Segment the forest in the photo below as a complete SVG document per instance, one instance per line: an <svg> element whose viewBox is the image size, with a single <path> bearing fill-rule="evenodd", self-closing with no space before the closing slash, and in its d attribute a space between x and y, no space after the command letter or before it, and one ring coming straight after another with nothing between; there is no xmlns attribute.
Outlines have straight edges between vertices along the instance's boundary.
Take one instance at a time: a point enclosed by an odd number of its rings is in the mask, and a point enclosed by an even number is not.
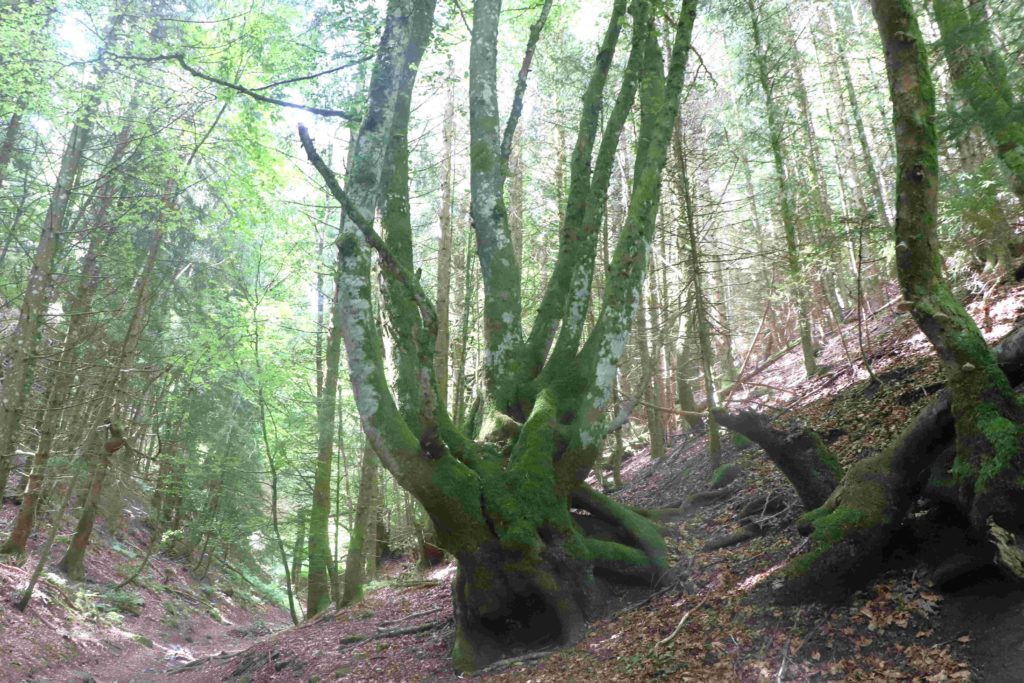
<svg viewBox="0 0 1024 683"><path fill-rule="evenodd" d="M1024 0L208 0L0 0L0 681L141 681L499 681L886 681L1019 681L1024 658L1014 634L1024 629L1024 72Z"/></svg>

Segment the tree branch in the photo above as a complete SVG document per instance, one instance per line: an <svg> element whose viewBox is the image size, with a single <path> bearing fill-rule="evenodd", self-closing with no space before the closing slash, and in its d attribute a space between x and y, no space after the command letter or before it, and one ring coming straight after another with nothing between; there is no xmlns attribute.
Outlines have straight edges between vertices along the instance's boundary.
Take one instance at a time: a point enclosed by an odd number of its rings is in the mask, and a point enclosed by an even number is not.
<svg viewBox="0 0 1024 683"><path fill-rule="evenodd" d="M248 88L239 84L235 84L204 72L186 62L183 54L179 53L151 56L123 55L110 55L119 59L148 62L171 61L175 62L184 70L196 77L240 93L258 101L283 107L306 111L320 116L341 118L350 121L354 119L353 115L345 111L304 105L261 94L258 91L284 84L310 79L340 70L369 59L367 58L316 74L283 81L256 88Z"/></svg>
<svg viewBox="0 0 1024 683"><path fill-rule="evenodd" d="M302 123L298 127L300 140L309 160L324 180L330 192L343 208L350 220L359 228L370 247L378 253L382 266L399 282L405 286L416 302L424 321L428 333L432 338L436 337L437 329L436 311L415 277L404 268L375 230L369 220L361 214L348 195L338 182L336 175L327 165L316 149L307 129Z"/></svg>
<svg viewBox="0 0 1024 683"><path fill-rule="evenodd" d="M526 48L520 70L512 104L500 147L500 157L504 171L503 175L507 175L507 167L511 152L515 131L522 113L524 97L533 57L552 5L552 0L545 0L539 17L531 27Z"/></svg>
<svg viewBox="0 0 1024 683"><path fill-rule="evenodd" d="M364 63L373 59L374 55L370 54L353 60L338 66L315 73L307 75L295 77L274 82L263 86L249 89L255 92L264 91L272 88L293 83L316 79L322 76L329 75L354 66Z"/></svg>

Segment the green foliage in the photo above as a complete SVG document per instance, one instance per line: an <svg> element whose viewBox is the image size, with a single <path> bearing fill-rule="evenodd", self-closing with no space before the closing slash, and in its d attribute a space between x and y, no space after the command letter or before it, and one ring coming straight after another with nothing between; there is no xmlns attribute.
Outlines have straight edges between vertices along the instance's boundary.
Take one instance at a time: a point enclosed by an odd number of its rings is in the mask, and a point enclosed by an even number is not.
<svg viewBox="0 0 1024 683"><path fill-rule="evenodd" d="M99 609L110 612L117 612L123 615L140 616L145 605L145 600L137 593L131 590L125 589L111 589L101 594L96 604Z"/></svg>

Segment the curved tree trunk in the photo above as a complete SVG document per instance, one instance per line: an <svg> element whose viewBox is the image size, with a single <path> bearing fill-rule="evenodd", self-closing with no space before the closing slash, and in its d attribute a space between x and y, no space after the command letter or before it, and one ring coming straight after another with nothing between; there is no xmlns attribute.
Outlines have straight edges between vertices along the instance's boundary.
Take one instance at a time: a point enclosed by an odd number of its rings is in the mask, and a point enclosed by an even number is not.
<svg viewBox="0 0 1024 683"><path fill-rule="evenodd" d="M816 509L825 502L841 480L843 473L840 465L821 440L820 436L811 430L800 430L785 432L773 428L767 418L752 411L742 411L738 413L729 413L721 409L713 411L714 416L721 425L750 439L758 444L795 487L801 500L808 511Z"/></svg>
<svg viewBox="0 0 1024 683"><path fill-rule="evenodd" d="M925 48L910 0L871 0L884 47L894 113L898 162L896 239L897 265L903 295L917 324L932 343L946 370L956 449L951 473L961 506L966 509L975 532L984 533L993 526L1019 530L1024 522L1020 478L1024 467L1024 413L1005 374L970 317L943 280L936 233L938 168L934 97ZM823 507L805 516L804 523L812 529L810 550L790 563L786 571L788 597L799 599L817 595L839 597L863 582L879 559L880 551L923 485L927 469L942 449L935 430L924 430L919 419L880 455L856 464ZM939 420L940 403L929 408Z"/></svg>
<svg viewBox="0 0 1024 683"><path fill-rule="evenodd" d="M303 128L299 131L307 155L347 214L338 242L340 273L339 310L351 381L364 432L384 467L425 507L438 533L438 543L457 558L455 664L462 670L475 669L518 649L575 639L588 615L594 574L655 584L667 570L666 551L653 522L580 486L599 455L614 377L635 312L654 234L664 165L683 84L697 2L684 0L679 12L667 71L649 0L633 1L633 44L623 83L596 156L594 151L603 91L628 2L617 0L584 97L583 120L573 157L559 257L530 337L522 337L518 268L502 200L509 146L499 145L495 64L500 3L493 0L475 2L470 91L472 211L484 289L487 403L486 432L478 442L453 422L439 400L432 359L437 329L437 315L412 269L405 145L405 120L412 78L402 78L399 69L416 71L418 31L388 28L433 9L430 0L391 0L370 87L367 108L343 190ZM628 212L612 262L599 316L585 342L581 339L590 303L598 232L617 142L637 91L641 102L640 144ZM381 293L395 343L396 379L384 371L382 331L376 317L369 250L377 253L384 279ZM548 8L546 3L532 31L504 139L512 139L531 55ZM593 519L586 530L576 522L570 506L585 509ZM385 236L377 235L372 220L382 207ZM381 203L381 187L387 187L388 203Z"/></svg>

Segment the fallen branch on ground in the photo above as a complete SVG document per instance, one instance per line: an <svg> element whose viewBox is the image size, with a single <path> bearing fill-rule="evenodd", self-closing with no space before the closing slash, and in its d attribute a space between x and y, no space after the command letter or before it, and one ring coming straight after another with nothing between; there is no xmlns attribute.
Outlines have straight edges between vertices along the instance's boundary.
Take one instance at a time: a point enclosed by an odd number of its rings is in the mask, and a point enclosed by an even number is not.
<svg viewBox="0 0 1024 683"><path fill-rule="evenodd" d="M420 588L440 585L442 581L436 580L416 580L410 581L396 582L392 585L397 588Z"/></svg>
<svg viewBox="0 0 1024 683"><path fill-rule="evenodd" d="M377 629L383 629L384 627L399 623L420 617L429 615L441 611L444 607L438 607L415 613L397 619L381 622Z"/></svg>
<svg viewBox="0 0 1024 683"><path fill-rule="evenodd" d="M492 672L520 664L537 660L555 654L557 650L546 650L529 653L514 657L500 660L475 673L480 674Z"/></svg>
<svg viewBox="0 0 1024 683"><path fill-rule="evenodd" d="M382 631L372 634L356 634L342 637L339 642L343 645L355 645L378 639L382 639L395 637L427 631L439 628L451 622L452 618L448 618L423 624L404 627Z"/></svg>
<svg viewBox="0 0 1024 683"><path fill-rule="evenodd" d="M655 649L668 644L676 637L690 616L694 612L706 603L711 598L710 592L696 605L684 614L675 628L670 635L659 641L655 644Z"/></svg>
<svg viewBox="0 0 1024 683"><path fill-rule="evenodd" d="M228 659L240 653L238 651L232 652L223 651L217 654L200 657L182 665L174 668L168 669L167 673L172 675L181 673L198 667L209 662L224 659Z"/></svg>

